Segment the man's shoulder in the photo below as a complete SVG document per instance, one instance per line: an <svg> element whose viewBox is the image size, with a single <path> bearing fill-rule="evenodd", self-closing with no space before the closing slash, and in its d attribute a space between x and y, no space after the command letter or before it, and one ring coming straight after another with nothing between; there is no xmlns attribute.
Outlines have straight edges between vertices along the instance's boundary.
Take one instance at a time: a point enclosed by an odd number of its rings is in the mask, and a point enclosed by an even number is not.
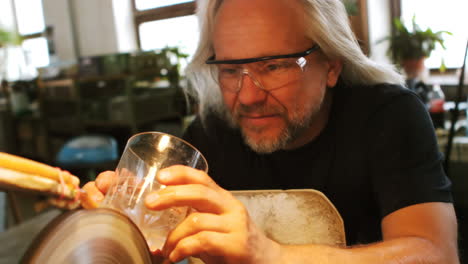
<svg viewBox="0 0 468 264"><path fill-rule="evenodd" d="M223 119L217 115L213 114L208 114L204 116L197 116L191 123L186 130L184 134L184 139L196 145L201 145L215 147L220 143L227 144L240 136L237 130L229 126L228 122Z"/></svg>
<svg viewBox="0 0 468 264"><path fill-rule="evenodd" d="M350 89L350 92L348 93L353 99L366 102L372 105L377 105L389 102L401 96L415 95L412 91L400 85L394 84L382 83L381 84L350 86L343 89Z"/></svg>
<svg viewBox="0 0 468 264"><path fill-rule="evenodd" d="M210 113L203 116L199 115L195 116L194 120L191 122L186 131L186 134L191 133L203 134L203 135L212 137L218 134L232 133L234 130L228 125L227 121L223 120L222 118L215 114Z"/></svg>
<svg viewBox="0 0 468 264"><path fill-rule="evenodd" d="M368 85L363 85L347 86L341 87L336 97L336 105L338 108L343 113L364 117L375 113L385 107L399 104L400 98L408 98L412 102L421 101L415 93L408 89L400 85L395 84L381 83L382 84Z"/></svg>
<svg viewBox="0 0 468 264"><path fill-rule="evenodd" d="M333 111L332 115L336 129L339 133L344 135L344 138L351 136L355 138L359 137L368 140L362 135L367 135L370 128L383 123L399 123L398 118L401 118L401 114L419 120L422 114L425 110L425 106L417 95L408 89L399 85L387 84L377 84L377 85L341 87L335 98Z"/></svg>

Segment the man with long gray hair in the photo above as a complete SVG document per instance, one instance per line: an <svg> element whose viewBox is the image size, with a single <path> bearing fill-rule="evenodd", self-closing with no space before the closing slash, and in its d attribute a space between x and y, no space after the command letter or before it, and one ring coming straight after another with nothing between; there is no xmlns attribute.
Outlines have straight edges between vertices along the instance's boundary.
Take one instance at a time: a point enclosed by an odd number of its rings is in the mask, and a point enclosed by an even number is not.
<svg viewBox="0 0 468 264"><path fill-rule="evenodd" d="M444 174L431 121L422 102L413 93L402 87L403 79L391 66L375 64L363 54L350 28L345 10L340 0L197 0L201 32L199 47L188 69L188 75L192 83L191 94L198 99L200 115L188 129L184 137L204 154L210 165L210 174L183 166L175 166L161 171L157 178L167 188L146 198L148 208L159 210L175 206L189 206L195 209L169 236L163 251L164 256L175 262L190 256L198 256L209 263L457 263L457 226L450 190L450 182ZM348 248L319 245L286 246L269 239L251 220L244 206L227 191L245 189L315 189L324 193L336 207L344 219ZM102 189L110 173L99 175L97 187L92 182L85 188L91 191Z"/></svg>

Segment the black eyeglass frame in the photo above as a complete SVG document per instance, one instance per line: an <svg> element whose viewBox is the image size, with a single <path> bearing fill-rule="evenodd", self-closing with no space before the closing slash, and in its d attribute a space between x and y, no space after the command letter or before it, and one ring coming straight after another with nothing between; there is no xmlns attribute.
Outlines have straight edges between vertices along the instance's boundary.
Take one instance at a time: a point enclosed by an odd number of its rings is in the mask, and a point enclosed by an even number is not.
<svg viewBox="0 0 468 264"><path fill-rule="evenodd" d="M312 47L302 52L289 54L282 55L268 56L252 58L243 59L227 60L215 60L215 55L212 56L204 63L209 64L243 64L256 62L270 60L274 59L291 58L297 58L306 56L320 49L320 47L316 44L315 43Z"/></svg>

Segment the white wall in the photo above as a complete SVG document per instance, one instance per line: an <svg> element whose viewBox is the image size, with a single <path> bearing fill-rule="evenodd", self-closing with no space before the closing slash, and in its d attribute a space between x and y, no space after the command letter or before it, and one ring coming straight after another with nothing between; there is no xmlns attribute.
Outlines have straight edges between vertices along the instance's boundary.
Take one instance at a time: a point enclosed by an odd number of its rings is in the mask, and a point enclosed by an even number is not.
<svg viewBox="0 0 468 264"><path fill-rule="evenodd" d="M46 25L53 26L54 30L54 40L56 47L56 53L59 59L67 61L75 59L78 56L90 56L132 51L137 50L137 43L135 37L131 0L43 0L44 13Z"/></svg>
<svg viewBox="0 0 468 264"><path fill-rule="evenodd" d="M391 63L391 61L386 55L388 47L388 42L384 42L379 44L375 43L377 42L385 37L390 35L391 31L390 4L388 0L367 0L368 14L369 36L370 56L374 61L382 62Z"/></svg>
<svg viewBox="0 0 468 264"><path fill-rule="evenodd" d="M133 16L131 0L113 0L113 4L115 19L114 18L117 37L118 48L119 52L129 52L136 51L138 48L136 38L135 26Z"/></svg>
<svg viewBox="0 0 468 264"><path fill-rule="evenodd" d="M71 18L70 16L69 1L59 0L43 0L43 6L45 21L46 26L52 26L54 31L53 38L57 56L59 60L64 61L71 61L75 60L76 56L72 24Z"/></svg>
<svg viewBox="0 0 468 264"><path fill-rule="evenodd" d="M72 9L74 13L75 23L78 39L78 44L81 57L82 56L89 56L106 54L119 52L118 48L116 31L113 12L112 0L72 0Z"/></svg>

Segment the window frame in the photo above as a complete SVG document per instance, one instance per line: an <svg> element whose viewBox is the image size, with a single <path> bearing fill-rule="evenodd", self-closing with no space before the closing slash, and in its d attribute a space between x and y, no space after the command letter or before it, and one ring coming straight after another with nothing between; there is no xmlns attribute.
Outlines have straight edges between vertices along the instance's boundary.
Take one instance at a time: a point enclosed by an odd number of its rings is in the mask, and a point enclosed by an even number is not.
<svg viewBox="0 0 468 264"><path fill-rule="evenodd" d="M391 8L390 7L391 15L391 24L392 36L396 31L395 26L393 23L393 19L397 17L401 19L402 17L402 0L390 0L390 4ZM443 72L438 68L428 68L430 76L456 76L458 71L462 68L460 67L447 67Z"/></svg>
<svg viewBox="0 0 468 264"><path fill-rule="evenodd" d="M136 7L136 0L132 0L132 5L133 13L135 28L136 39L138 48L141 49L141 45L140 34L139 28L141 24L148 22L173 18L186 16L195 14L196 6L196 0L189 2L177 4L161 7L145 10L138 10Z"/></svg>
<svg viewBox="0 0 468 264"><path fill-rule="evenodd" d="M14 0L10 0L11 5L13 13L14 23L15 30L23 41L26 40L30 39L45 38L47 41L49 37L48 34L48 28L46 24L45 23L45 19L44 10L42 13L42 17L44 21L44 27L43 31L38 32L30 34L21 34L19 30L19 24L17 12L18 12L17 7L16 1ZM51 56L50 51L50 47L48 47L48 51L47 54L49 61L49 65ZM47 67L48 65L44 66Z"/></svg>

